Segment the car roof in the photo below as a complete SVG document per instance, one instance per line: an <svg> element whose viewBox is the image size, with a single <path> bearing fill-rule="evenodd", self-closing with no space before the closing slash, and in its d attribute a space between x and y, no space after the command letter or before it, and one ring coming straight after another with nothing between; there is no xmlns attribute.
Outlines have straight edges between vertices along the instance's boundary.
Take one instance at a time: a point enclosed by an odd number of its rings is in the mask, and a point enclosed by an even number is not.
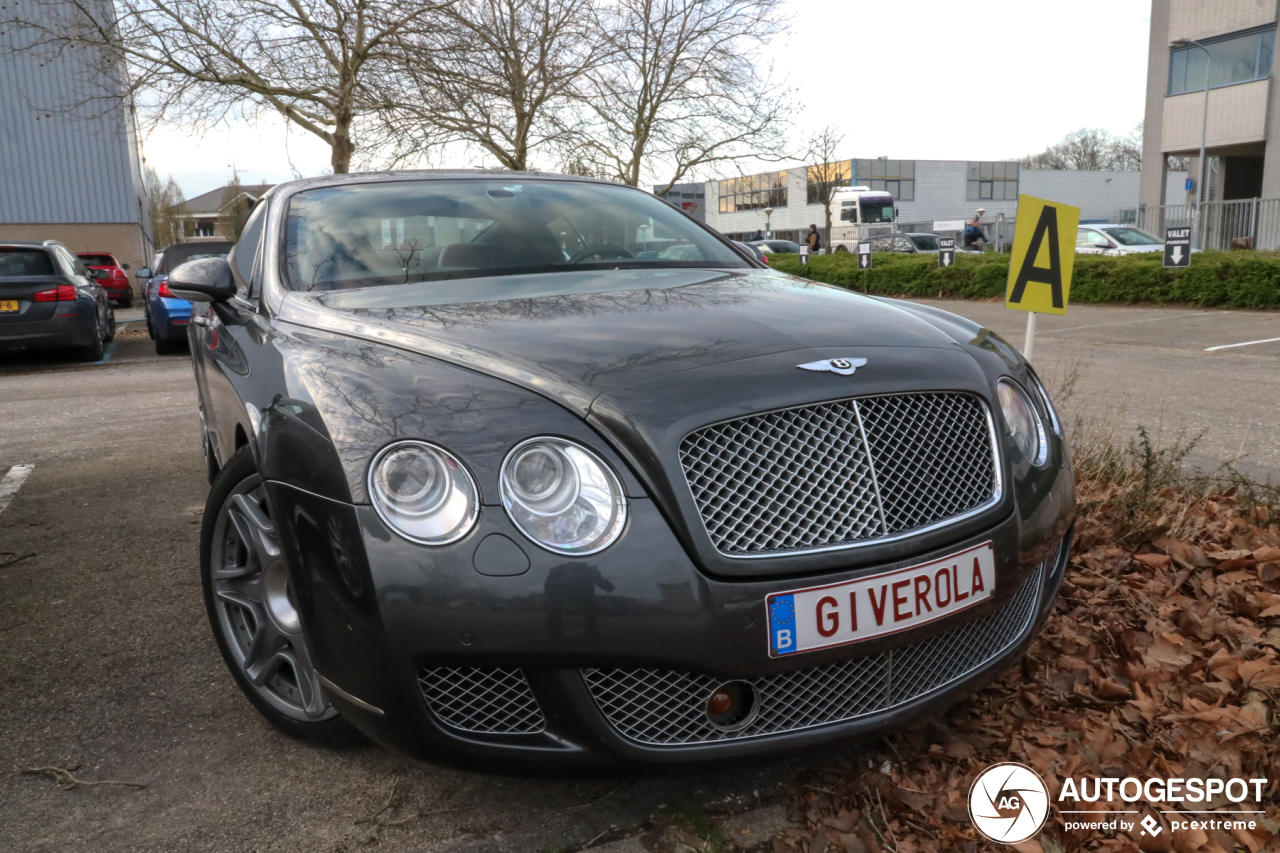
<svg viewBox="0 0 1280 853"><path fill-rule="evenodd" d="M408 180L440 180L491 177L507 179L524 179L592 183L614 186L625 186L613 181L586 177L534 171L513 171L501 169L423 169L419 170L392 170L376 172L362 172L342 174L332 174L303 178L278 184L266 194L273 195L282 193L289 194L304 189L343 185L400 182Z"/></svg>
<svg viewBox="0 0 1280 853"><path fill-rule="evenodd" d="M48 240L46 241L6 241L0 244L0 248L49 248L53 246L61 245L57 240Z"/></svg>
<svg viewBox="0 0 1280 853"><path fill-rule="evenodd" d="M903 232L905 236L912 237L922 237L926 236L931 237L939 237L940 235L936 233L932 232Z"/></svg>

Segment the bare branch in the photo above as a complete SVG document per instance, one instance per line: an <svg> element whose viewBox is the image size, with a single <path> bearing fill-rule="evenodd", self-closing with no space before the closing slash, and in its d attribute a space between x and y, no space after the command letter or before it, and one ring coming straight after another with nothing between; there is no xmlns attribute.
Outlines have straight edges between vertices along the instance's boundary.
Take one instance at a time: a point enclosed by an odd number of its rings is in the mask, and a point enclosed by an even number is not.
<svg viewBox="0 0 1280 853"><path fill-rule="evenodd" d="M18 30L20 49L49 55L74 50L84 61L83 96L74 103L53 105L48 108L81 109L95 101L104 109L135 105L149 123L167 120L203 129L234 116L268 110L327 142L334 172L348 172L355 151L353 128L381 106L368 81L389 69L393 55L402 63L400 36L410 26L421 27L442 8L437 0L157 0L115 0L114 7L100 0L19 0L0 9L0 24ZM94 82L104 78L117 83L106 87Z"/></svg>

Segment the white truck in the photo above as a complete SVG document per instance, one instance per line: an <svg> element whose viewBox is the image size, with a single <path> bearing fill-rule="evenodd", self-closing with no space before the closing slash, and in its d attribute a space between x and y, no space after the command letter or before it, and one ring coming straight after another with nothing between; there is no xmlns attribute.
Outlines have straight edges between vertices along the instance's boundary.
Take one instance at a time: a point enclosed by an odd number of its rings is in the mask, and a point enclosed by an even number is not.
<svg viewBox="0 0 1280 853"><path fill-rule="evenodd" d="M834 192L829 203L831 215L831 232L828 250L834 252L844 251L856 253L858 243L877 235L897 232L894 198L885 191L874 191L865 186L839 187Z"/></svg>

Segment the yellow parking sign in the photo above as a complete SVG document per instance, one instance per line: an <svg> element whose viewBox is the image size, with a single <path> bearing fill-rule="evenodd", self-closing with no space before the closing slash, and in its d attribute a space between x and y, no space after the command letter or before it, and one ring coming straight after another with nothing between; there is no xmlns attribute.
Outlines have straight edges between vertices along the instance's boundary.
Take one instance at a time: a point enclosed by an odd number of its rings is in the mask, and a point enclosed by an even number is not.
<svg viewBox="0 0 1280 853"><path fill-rule="evenodd" d="M1006 295L1006 308L1065 315L1068 302L1080 213L1080 208L1021 194L1018 200L1017 216Z"/></svg>

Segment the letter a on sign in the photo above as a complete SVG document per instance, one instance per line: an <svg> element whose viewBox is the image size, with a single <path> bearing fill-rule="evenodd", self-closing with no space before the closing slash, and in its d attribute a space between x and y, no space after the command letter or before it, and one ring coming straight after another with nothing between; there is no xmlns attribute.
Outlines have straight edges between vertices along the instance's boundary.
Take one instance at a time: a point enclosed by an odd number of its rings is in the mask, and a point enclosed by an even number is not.
<svg viewBox="0 0 1280 853"><path fill-rule="evenodd" d="M1006 308L1065 315L1068 302L1080 212L1079 208L1021 194L1018 204L1017 217L1007 288Z"/></svg>

